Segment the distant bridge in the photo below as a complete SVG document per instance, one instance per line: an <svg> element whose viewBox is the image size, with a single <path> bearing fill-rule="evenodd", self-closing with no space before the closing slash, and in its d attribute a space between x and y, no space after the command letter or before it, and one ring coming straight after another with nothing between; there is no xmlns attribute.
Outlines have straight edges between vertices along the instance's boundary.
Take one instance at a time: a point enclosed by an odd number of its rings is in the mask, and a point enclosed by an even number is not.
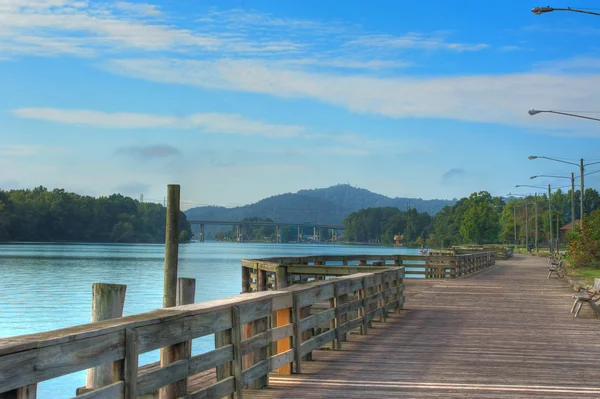
<svg viewBox="0 0 600 399"><path fill-rule="evenodd" d="M332 230L333 239L335 239L337 230L342 230L346 229L343 225L329 224L299 223L289 222L249 221L232 221L200 220L187 220L190 225L200 225L200 242L204 242L204 225L216 225L237 226L237 241L239 242L243 241L242 227L247 226L260 226L275 227L277 242L282 242L281 235L285 226L290 226L297 227L298 231L298 240L301 241L301 229L305 227L313 227L313 240L317 242L319 241L319 229L325 229Z"/></svg>

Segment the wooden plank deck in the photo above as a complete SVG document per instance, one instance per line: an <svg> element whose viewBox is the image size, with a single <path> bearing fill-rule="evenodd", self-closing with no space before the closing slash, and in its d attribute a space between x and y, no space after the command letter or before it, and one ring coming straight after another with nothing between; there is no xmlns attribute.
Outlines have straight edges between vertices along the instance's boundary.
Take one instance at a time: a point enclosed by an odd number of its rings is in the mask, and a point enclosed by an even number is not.
<svg viewBox="0 0 600 399"><path fill-rule="evenodd" d="M572 289L562 280L546 278L548 265L545 258L518 256L511 260L498 261L496 265L468 277L450 280L408 281L405 311L398 315L391 315L387 323L376 323L367 336L351 335L341 351L318 350L313 353L313 362L303 362L303 374L287 376L270 375L270 388L259 391L246 391L245 396L251 398L336 398L469 397L502 398L513 397L600 398L600 368L596 367L600 354L600 322L586 308L576 320L570 312Z"/></svg>

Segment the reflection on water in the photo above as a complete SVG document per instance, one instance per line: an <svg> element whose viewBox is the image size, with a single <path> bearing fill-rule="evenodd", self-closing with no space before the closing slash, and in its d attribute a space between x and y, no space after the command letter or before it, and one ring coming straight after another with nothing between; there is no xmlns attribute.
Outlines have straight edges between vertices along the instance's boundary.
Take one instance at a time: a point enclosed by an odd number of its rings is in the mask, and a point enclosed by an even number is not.
<svg viewBox="0 0 600 399"><path fill-rule="evenodd" d="M96 282L120 284L127 285L124 316L153 310L162 307L164 247L160 245L59 244L0 244L0 338L50 330L88 323L91 318L91 285ZM416 250L390 247L293 244L226 243L207 242L180 245L179 277L196 278L196 302L226 297L239 294L241 285L240 258L248 258L276 256L302 256L328 254L389 254L416 253ZM74 396L76 387L85 385L85 371L40 383L37 398L68 398ZM194 355L212 349L213 338L207 337L194 340ZM140 365L158 360L158 350L140 356Z"/></svg>

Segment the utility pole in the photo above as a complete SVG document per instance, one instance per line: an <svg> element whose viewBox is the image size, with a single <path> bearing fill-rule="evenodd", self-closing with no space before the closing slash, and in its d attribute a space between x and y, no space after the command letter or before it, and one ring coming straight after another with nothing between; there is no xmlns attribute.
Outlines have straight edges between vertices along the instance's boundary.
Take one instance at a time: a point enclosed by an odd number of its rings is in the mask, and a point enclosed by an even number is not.
<svg viewBox="0 0 600 399"><path fill-rule="evenodd" d="M580 217L581 229L581 235L583 239L584 233L583 228L584 206L584 191L585 193L584 184L584 168L583 159L580 159L580 188L581 192L580 197L580 205L581 213Z"/></svg>
<svg viewBox="0 0 600 399"><path fill-rule="evenodd" d="M515 248L516 250L517 242L517 235L516 218L516 207L513 202L513 211L514 229L514 242Z"/></svg>
<svg viewBox="0 0 600 399"><path fill-rule="evenodd" d="M537 193L535 193L535 222L536 226L535 235L535 244L536 252L538 252L538 236L539 232L538 225L538 210L537 197Z"/></svg>
<svg viewBox="0 0 600 399"><path fill-rule="evenodd" d="M550 249L549 247L551 254L553 251L553 235L552 228L551 201L551 187L549 183L548 186L548 199L549 207L548 211L549 221L550 241Z"/></svg>
<svg viewBox="0 0 600 399"><path fill-rule="evenodd" d="M529 250L528 243L528 204L529 203L525 202L526 213L525 214L526 221L525 225L525 229L526 247L527 251Z"/></svg>
<svg viewBox="0 0 600 399"><path fill-rule="evenodd" d="M574 182L574 174L572 171L571 176L571 186L572 190L571 201L571 213L572 226L571 228L573 232L574 230L576 217L575 219L575 213L574 194L575 187Z"/></svg>

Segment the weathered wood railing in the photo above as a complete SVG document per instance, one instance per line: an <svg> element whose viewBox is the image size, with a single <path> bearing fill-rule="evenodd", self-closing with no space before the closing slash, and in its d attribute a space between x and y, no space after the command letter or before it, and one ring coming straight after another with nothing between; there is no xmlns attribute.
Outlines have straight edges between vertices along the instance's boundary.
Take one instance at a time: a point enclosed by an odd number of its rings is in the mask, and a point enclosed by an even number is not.
<svg viewBox="0 0 600 399"><path fill-rule="evenodd" d="M283 288L291 285L358 273L369 273L381 270L387 270L392 267L405 266L407 277L441 278L453 278L467 275L494 265L496 258L496 252L482 252L470 254L454 255L448 254L431 256L411 255L331 255L300 257L279 257L260 259L242 259L242 286L244 292L252 292Z"/></svg>
<svg viewBox="0 0 600 399"><path fill-rule="evenodd" d="M315 350L329 344L339 349L348 332L359 328L364 335L377 315L385 322L389 311L401 309L404 301L404 268L391 266L334 279L289 287L276 291L247 293L224 299L168 308L117 319L72 327L64 329L0 340L0 398L35 399L37 383L71 373L114 362L112 381L109 385L81 394L76 398L136 398L154 394L162 387L176 383L196 374L216 369L216 381L200 387L188 386L187 393L179 398L220 398L236 393L241 398L243 387L259 388L268 384L268 374L275 370L289 375L292 363L297 373L301 371L302 359ZM194 356L186 349L179 361L166 365L158 365L149 372L139 373L138 358L140 354L173 345L180 344L211 334L215 335L216 349ZM319 313L311 314L311 309L320 309ZM168 393L164 398L171 399Z"/></svg>

